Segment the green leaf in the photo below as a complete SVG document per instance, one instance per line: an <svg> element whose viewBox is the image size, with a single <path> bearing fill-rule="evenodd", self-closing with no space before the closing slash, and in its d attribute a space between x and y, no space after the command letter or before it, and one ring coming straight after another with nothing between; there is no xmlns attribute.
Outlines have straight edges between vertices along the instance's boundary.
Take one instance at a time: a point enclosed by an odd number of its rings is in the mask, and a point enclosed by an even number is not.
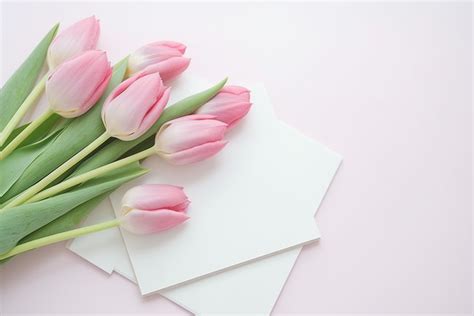
<svg viewBox="0 0 474 316"><path fill-rule="evenodd" d="M127 60L125 59L117 64L114 68L114 72L106 92L98 102L85 114L73 120L64 128L59 136L52 142L48 145L46 150L40 155L28 166L15 183L5 195L0 198L0 203L4 202L20 193L41 179L49 173L54 170L89 144L105 131L101 118L101 109L106 97L123 79L127 66Z"/></svg>
<svg viewBox="0 0 474 316"><path fill-rule="evenodd" d="M105 176L92 180L73 190L44 200L7 209L3 209L0 213L0 253L4 253L10 250L24 237L70 211L76 207L91 199L101 195L114 189L126 182L144 174L147 171L139 167L139 163L136 163L112 172Z"/></svg>
<svg viewBox="0 0 474 316"><path fill-rule="evenodd" d="M36 142L62 129L65 126L62 124L66 124L70 120L63 119L60 115L52 114L48 119L35 129L34 133L28 136L22 143L19 148Z"/></svg>
<svg viewBox="0 0 474 316"><path fill-rule="evenodd" d="M225 79L214 86L206 90L186 98L170 106L165 109L156 123L143 135L137 139L132 141L122 141L115 139L94 155L80 164L80 165L70 176L74 176L91 170L114 161L122 156L130 150L138 145L143 144L144 149L149 148L153 145L155 135L164 123L179 117L191 114L215 96L222 88L228 79Z"/></svg>
<svg viewBox="0 0 474 316"><path fill-rule="evenodd" d="M28 137L25 140L19 148L6 158L0 161L0 197L2 197L17 180L28 166L44 151L49 142L55 139L53 135L57 136L61 130L69 121L62 119L60 115L53 114ZM8 139L4 146L0 147L0 151L5 146L29 124L26 124L15 129Z"/></svg>
<svg viewBox="0 0 474 316"><path fill-rule="evenodd" d="M53 141L56 138L51 135L57 136L61 130L69 121L62 119L60 115L53 114L28 137L25 140L19 148L6 158L0 161L0 196L1 198L18 179L24 171L45 149L49 142ZM4 145L5 146L29 124L26 124L15 129Z"/></svg>
<svg viewBox="0 0 474 316"><path fill-rule="evenodd" d="M39 126L35 130L35 132L28 136L21 144L19 148L23 147L30 144L34 143L42 139L47 136L51 133L61 129L60 122L67 122L67 120L62 120L61 116L57 115L58 114L53 114ZM15 129L2 146L0 146L0 151L18 135L22 131L30 124L28 123Z"/></svg>
<svg viewBox="0 0 474 316"><path fill-rule="evenodd" d="M23 63L10 78L0 90L0 131L2 131L21 105L33 88L43 66L49 46L57 31L59 24L56 24L47 34Z"/></svg>
<svg viewBox="0 0 474 316"><path fill-rule="evenodd" d="M49 143L59 136L59 130L40 141L20 148L14 151L11 155L0 161L0 168L1 172L0 183L0 196L4 195L17 180L23 172L47 147Z"/></svg>
<svg viewBox="0 0 474 316"><path fill-rule="evenodd" d="M84 218L88 216L93 209L103 200L107 197L110 191L101 195L91 199L73 209L64 215L56 219L25 237L19 241L19 244L56 234L74 229L81 223Z"/></svg>
<svg viewBox="0 0 474 316"><path fill-rule="evenodd" d="M101 201L107 197L110 191L97 197L91 199L73 209L67 213L23 238L17 243L20 244L27 242L52 235L71 230L77 227L81 222ZM0 265L8 261L15 256L0 260Z"/></svg>

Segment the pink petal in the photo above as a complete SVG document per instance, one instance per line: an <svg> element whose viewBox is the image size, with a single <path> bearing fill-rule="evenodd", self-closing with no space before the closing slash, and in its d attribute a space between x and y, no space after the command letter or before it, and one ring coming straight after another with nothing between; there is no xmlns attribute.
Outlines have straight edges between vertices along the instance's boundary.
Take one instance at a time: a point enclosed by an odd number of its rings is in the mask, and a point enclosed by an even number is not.
<svg viewBox="0 0 474 316"><path fill-rule="evenodd" d="M123 197L122 202L122 206L132 209L134 208L138 209L151 211L161 209L168 209L176 211L183 211L189 203L188 197L184 193L183 188L171 185L159 184L145 184L136 186L128 190Z"/></svg>
<svg viewBox="0 0 474 316"><path fill-rule="evenodd" d="M133 83L137 80L142 77L140 74L138 74L125 80L114 89L109 95L104 103L104 107L108 104L114 99L122 93Z"/></svg>
<svg viewBox="0 0 474 316"><path fill-rule="evenodd" d="M188 200L184 202L179 204L172 207L173 210L179 212L185 212L190 203L190 201Z"/></svg>
<svg viewBox="0 0 474 316"><path fill-rule="evenodd" d="M176 122L186 121L197 120L201 120L214 119L215 117L214 115L206 114L190 114L192 115L188 115L180 117L170 121L166 122L160 130L163 129L168 128L166 127Z"/></svg>
<svg viewBox="0 0 474 316"><path fill-rule="evenodd" d="M106 72L106 76L100 85L99 85L94 93L89 99L89 100L85 102L91 104L91 106L95 104L100 98L108 86L109 83L113 73L112 68L109 68L107 74Z"/></svg>
<svg viewBox="0 0 474 316"><path fill-rule="evenodd" d="M114 137L125 140L136 139L139 130L142 134L145 130L141 129L141 125L145 117L160 100L160 98L163 93L163 86L159 74L156 73L141 77L136 80L114 99L110 100L104 106L102 114L104 123L109 134Z"/></svg>
<svg viewBox="0 0 474 316"><path fill-rule="evenodd" d="M158 63L152 64L146 67L145 70L152 71L156 71L160 73L160 75L164 81L168 81L173 79L179 75L186 70L190 63L191 59L183 57L173 57Z"/></svg>
<svg viewBox="0 0 474 316"><path fill-rule="evenodd" d="M151 65L149 64L158 63L164 61L172 57L181 57L182 53L181 51L172 47L167 46L163 45L148 45L138 50L130 56L129 62L132 66L135 65L145 69L145 64Z"/></svg>
<svg viewBox="0 0 474 316"><path fill-rule="evenodd" d="M251 106L250 99L250 91L244 87L236 86L224 86L217 95L197 110L196 113L201 114L209 114L215 116L217 120L227 123L229 125L229 129L236 125L248 112Z"/></svg>
<svg viewBox="0 0 474 316"><path fill-rule="evenodd" d="M166 41L161 41L148 44L140 48L130 55L128 62L128 72L132 74L139 72L151 65L160 64L170 59L177 58L181 58L186 49L186 46L178 42ZM161 75L164 80L176 76L187 68L188 60L187 65L174 63L168 66L164 65L161 66Z"/></svg>
<svg viewBox="0 0 474 316"><path fill-rule="evenodd" d="M245 88L236 86L226 86L221 89L219 93L202 107L200 108L217 108L223 105L235 103L250 103L250 91Z"/></svg>
<svg viewBox="0 0 474 316"><path fill-rule="evenodd" d="M249 96L250 91L247 88L239 86L226 86L222 88L219 93L227 93L235 95L242 95ZM248 102L248 99L247 100Z"/></svg>
<svg viewBox="0 0 474 316"><path fill-rule="evenodd" d="M185 213L169 210L147 211L138 209L134 209L130 211L123 217L122 228L134 234L146 234L157 233L174 227L186 221L189 217Z"/></svg>
<svg viewBox="0 0 474 316"><path fill-rule="evenodd" d="M127 140L135 139L139 137L145 133L158 119L160 117L163 110L167 104L170 96L170 88L166 88L162 95L154 105L148 112L145 116L137 131L128 139L126 137L121 140Z"/></svg>
<svg viewBox="0 0 474 316"><path fill-rule="evenodd" d="M209 119L207 120L188 120L176 121L169 125L158 134L156 145L159 151L167 153L172 153L184 150L210 142L222 140L227 128L227 124L213 119Z"/></svg>
<svg viewBox="0 0 474 316"><path fill-rule="evenodd" d="M65 117L76 117L86 112L98 99L101 96L107 85L111 75L111 68L104 51L87 51L81 55L60 65L51 75L48 79L46 85L46 93L50 107L59 114Z"/></svg>
<svg viewBox="0 0 474 316"><path fill-rule="evenodd" d="M177 50L182 54L184 54L186 50L187 46L179 42L171 41L160 41L150 44L152 46L158 46L158 45L162 46L166 46Z"/></svg>
<svg viewBox="0 0 474 316"><path fill-rule="evenodd" d="M154 68L149 68L149 69L141 71L135 74L129 78L125 80L118 86L112 91L107 99L104 103L105 105L109 103L113 99L117 97L122 93L131 85L136 81L141 78L148 75L153 74L158 72L159 71L152 69Z"/></svg>
<svg viewBox="0 0 474 316"><path fill-rule="evenodd" d="M207 143L193 148L170 154L163 153L159 153L160 156L169 162L176 165L183 165L198 162L206 159L214 155L220 151L227 143L227 141L217 141L215 142Z"/></svg>
<svg viewBox="0 0 474 316"><path fill-rule="evenodd" d="M77 22L61 32L53 41L48 51L48 62L50 69L54 69L64 62L71 59L88 50L95 49L100 33L100 25L98 20L93 16L90 17Z"/></svg>
<svg viewBox="0 0 474 316"><path fill-rule="evenodd" d="M249 111L251 107L251 103L247 102L242 102L238 103L231 103L220 105L208 103L203 106L199 109L197 113L204 113L209 114L215 116L217 120L224 122L229 125L228 128L229 129L236 125L236 123L244 117Z"/></svg>

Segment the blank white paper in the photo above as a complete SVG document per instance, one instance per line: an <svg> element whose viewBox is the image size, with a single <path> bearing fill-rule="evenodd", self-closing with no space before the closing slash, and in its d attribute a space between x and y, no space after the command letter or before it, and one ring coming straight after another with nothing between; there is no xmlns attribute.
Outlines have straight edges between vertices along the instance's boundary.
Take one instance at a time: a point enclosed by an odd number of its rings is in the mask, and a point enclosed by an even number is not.
<svg viewBox="0 0 474 316"><path fill-rule="evenodd" d="M230 311L254 313L269 313L298 255L300 247L280 254L269 257L202 279L160 292L160 293L188 309L198 314ZM295 165L293 159L280 163L282 168L286 168L290 165L304 169L307 164L309 168L305 177L311 176L321 180L311 185L314 191L309 207L304 207L309 218L308 222L312 222L312 216L331 181L341 160L338 155L302 135L290 127L277 123L282 132L276 132L283 147L292 148L292 153L303 153L300 163ZM112 248L115 255L111 256L102 250L103 260L92 257L94 242L79 238L71 245L71 249L90 261L95 262L106 271L113 269L134 280L133 272L124 251L117 250L121 247L107 247L108 251ZM115 234L116 240L113 244L121 245L120 235ZM272 114L268 113L266 119L273 122ZM85 224L90 224L94 222L91 216ZM313 173L313 166L317 166L321 169ZM262 100L268 103L264 91ZM305 213L295 208L294 213ZM89 245L89 249L80 243ZM99 234L93 235L100 239ZM255 98L256 91L252 89ZM116 258L111 261L106 258ZM116 255L121 252L121 256ZM287 134L286 138L283 134Z"/></svg>

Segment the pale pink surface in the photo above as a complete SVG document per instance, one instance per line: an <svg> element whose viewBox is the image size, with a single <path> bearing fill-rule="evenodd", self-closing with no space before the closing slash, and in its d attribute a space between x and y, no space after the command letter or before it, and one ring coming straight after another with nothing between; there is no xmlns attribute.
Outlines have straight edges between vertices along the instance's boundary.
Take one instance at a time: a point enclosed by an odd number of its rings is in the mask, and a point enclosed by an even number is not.
<svg viewBox="0 0 474 316"><path fill-rule="evenodd" d="M70 118L78 117L88 111L100 98L107 87L112 74L112 70L105 51L91 50L83 53L59 65L47 79L45 89L45 94L48 100L49 107L55 112L63 117Z"/></svg>
<svg viewBox="0 0 474 316"><path fill-rule="evenodd" d="M186 43L193 58L192 73L217 80L228 74L232 85L246 81L263 81L280 118L343 155L344 161L318 213L317 220L323 236L320 242L304 248L274 310L275 314L290 313L379 312L469 312L472 298L471 285L472 218L471 213L472 110L470 106L471 8L470 4L391 4L379 3L363 4L325 3L285 4L122 4L110 9L112 4L55 4L2 3L2 73L4 82L53 22L60 19L66 25L93 13L100 18L104 30L98 47L109 49L111 60L118 60L143 43L163 38L171 38ZM188 313L160 296L141 298L135 285L115 274L111 277L64 249L63 244L21 255L3 268L3 310L7 313L105 313L176 313L184 315Z"/></svg>
<svg viewBox="0 0 474 316"><path fill-rule="evenodd" d="M93 16L81 20L65 28L66 29L61 28L49 48L47 59L50 69L54 69L62 63L88 50L95 49L97 44L100 33L100 22Z"/></svg>

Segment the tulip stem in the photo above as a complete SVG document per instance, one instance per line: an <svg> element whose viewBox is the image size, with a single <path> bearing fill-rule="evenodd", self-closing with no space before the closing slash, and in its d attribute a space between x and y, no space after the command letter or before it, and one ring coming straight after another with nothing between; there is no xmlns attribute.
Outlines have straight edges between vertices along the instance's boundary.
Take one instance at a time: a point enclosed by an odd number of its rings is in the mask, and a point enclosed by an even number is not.
<svg viewBox="0 0 474 316"><path fill-rule="evenodd" d="M29 203L45 199L74 186L85 182L89 180L103 175L113 170L123 167L132 163L143 159L156 153L154 148L150 148L130 156L116 161L98 168L74 177L68 179L58 184L38 193L26 201L26 203Z"/></svg>
<svg viewBox="0 0 474 316"><path fill-rule="evenodd" d="M122 222L118 219L112 220L93 225L75 229L41 238L21 244L15 247L6 253L0 255L0 260L2 260L21 253L38 248L55 243L96 232L119 226Z"/></svg>
<svg viewBox="0 0 474 316"><path fill-rule="evenodd" d="M21 120L27 112L44 90L46 81L48 76L46 73L43 77L36 85L20 106L16 112L4 128L0 135L0 146L2 146L20 122Z"/></svg>
<svg viewBox="0 0 474 316"><path fill-rule="evenodd" d="M4 159L10 154L29 136L34 132L34 130L50 117L54 112L50 110L47 110L34 120L11 141L0 153L0 160Z"/></svg>
<svg viewBox="0 0 474 316"><path fill-rule="evenodd" d="M19 205L23 203L45 188L51 183L58 178L68 170L79 162L91 153L102 144L111 137L105 132L104 133L83 149L41 180L23 192L15 198L10 201L3 209L13 207Z"/></svg>

